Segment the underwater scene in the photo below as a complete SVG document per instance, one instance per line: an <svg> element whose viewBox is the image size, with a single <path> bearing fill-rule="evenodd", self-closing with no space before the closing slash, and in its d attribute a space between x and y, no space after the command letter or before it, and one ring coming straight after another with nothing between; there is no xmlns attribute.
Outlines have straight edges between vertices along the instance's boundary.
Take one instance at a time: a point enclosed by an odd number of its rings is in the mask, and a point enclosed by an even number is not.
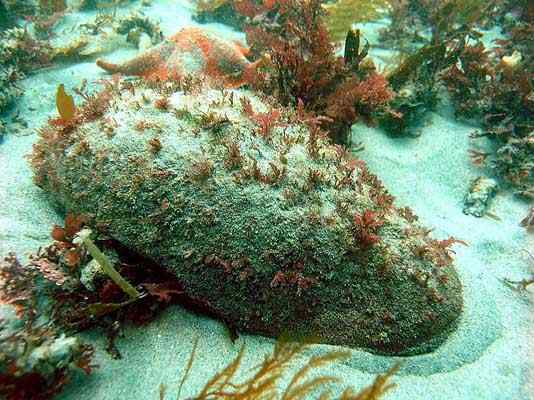
<svg viewBox="0 0 534 400"><path fill-rule="evenodd" d="M530 0L0 0L0 399L13 400L233 400L526 400L534 397L534 2Z"/></svg>

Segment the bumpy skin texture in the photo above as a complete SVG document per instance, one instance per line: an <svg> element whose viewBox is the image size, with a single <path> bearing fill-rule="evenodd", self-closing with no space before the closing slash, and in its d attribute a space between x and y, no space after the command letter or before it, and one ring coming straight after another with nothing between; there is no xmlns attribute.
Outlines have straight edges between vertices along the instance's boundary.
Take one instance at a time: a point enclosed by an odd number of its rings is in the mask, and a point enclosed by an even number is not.
<svg viewBox="0 0 534 400"><path fill-rule="evenodd" d="M387 195L376 178L360 162L318 137L316 147L311 146L309 130L291 111L281 109L278 126L264 131L260 122L267 114L276 117L266 102L249 95L254 113L244 114L239 100L243 92L207 91L193 95L175 92L164 109L155 108L161 95L145 87L115 93L105 116L92 122L78 122L72 128L45 127L32 155L36 182L68 210L90 216L93 225L134 250L169 268L184 284L191 296L204 300L243 331L275 336L287 331L315 337L319 342L365 348L380 354L412 354L430 351L439 345L456 326L462 309L462 288L452 265L439 266L432 260L428 234L397 208L384 206L382 199ZM381 240L370 244L362 242L354 216L370 210L382 215L383 225L374 230Z"/></svg>

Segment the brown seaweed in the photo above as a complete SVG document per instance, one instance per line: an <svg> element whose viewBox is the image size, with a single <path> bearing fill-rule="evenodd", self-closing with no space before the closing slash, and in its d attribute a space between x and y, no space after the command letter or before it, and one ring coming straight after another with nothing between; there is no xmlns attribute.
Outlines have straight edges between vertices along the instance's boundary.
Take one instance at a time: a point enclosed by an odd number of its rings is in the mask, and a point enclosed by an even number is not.
<svg viewBox="0 0 534 400"><path fill-rule="evenodd" d="M401 364L396 364L385 373L376 377L372 384L359 391L352 388L346 388L338 397L332 397L331 393L332 385L341 383L339 378L321 374L310 379L309 374L322 367L347 358L350 354L345 351L330 351L324 354L311 356L306 364L292 374L288 384L281 390L280 381L287 377L288 370L292 363L308 349L309 345L304 341L294 341L282 336L276 343L272 353L266 356L262 362L250 370L256 372L247 379L242 379L242 362L246 346L242 346L237 356L224 368L215 374L205 385L198 394L188 400L256 400L260 399L279 400L303 400L312 397L324 400L335 399L344 400L378 400L395 387L395 383L390 383L390 379L399 369ZM190 374L197 352L198 339L195 341L179 387L177 399L181 397L181 390ZM160 399L164 400L166 393L165 385L160 385Z"/></svg>

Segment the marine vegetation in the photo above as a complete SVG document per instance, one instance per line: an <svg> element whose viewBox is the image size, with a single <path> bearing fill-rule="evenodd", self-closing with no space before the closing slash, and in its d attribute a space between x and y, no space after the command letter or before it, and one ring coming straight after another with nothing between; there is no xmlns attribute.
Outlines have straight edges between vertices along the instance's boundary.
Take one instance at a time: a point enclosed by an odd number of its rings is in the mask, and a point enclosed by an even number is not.
<svg viewBox="0 0 534 400"><path fill-rule="evenodd" d="M56 107L60 116L61 120L66 124L73 119L76 112L75 104L72 96L67 94L65 91L64 84L59 84L56 95Z"/></svg>
<svg viewBox="0 0 534 400"><path fill-rule="evenodd" d="M81 0L79 7L82 10L102 10L111 9L115 11L117 7L121 5L130 1L131 0Z"/></svg>
<svg viewBox="0 0 534 400"><path fill-rule="evenodd" d="M120 359L120 353L114 343L122 324L129 321L139 324L147 323L168 304L180 304L191 310L218 317L210 312L209 305L183 295L183 290L172 276L113 241L92 235L107 254L105 258L117 265L119 271L133 281L139 289L144 291L143 295L130 300L124 300L125 293L100 269L103 263L97 262L75 238L83 233L84 218L68 214L63 228L56 225L52 231L54 242L30 256L30 263L23 265L12 255L8 255L0 264L0 306L3 316L0 333L0 393L6 400L48 400L59 392L77 370L90 374L95 367L92 363L93 349L70 334L95 326L102 326L107 332L109 342L107 352ZM236 377L243 375L240 367L245 348L241 348L236 358L208 381L194 399L256 399L261 398L300 399L312 393L323 392L323 399L332 388L323 386L341 383L338 378L327 376L306 378L324 365L349 357L348 351L334 351L311 357L305 365L296 371L284 390L280 391L279 383L297 358L306 351L311 342L290 340L283 334L272 351L246 380ZM372 384L359 392L351 388L341 389L340 399L378 399L395 387L389 380L400 366L396 365L382 375L378 375ZM195 343L189 361L185 367L178 395L185 386L197 352ZM160 398L165 398L165 386L160 387Z"/></svg>
<svg viewBox="0 0 534 400"><path fill-rule="evenodd" d="M353 29L353 25L357 23L366 22L378 19L385 16L390 6L390 0L337 0L333 2L326 2L323 5L327 12L325 19L325 23L333 41L341 41L345 39L347 32Z"/></svg>
<svg viewBox="0 0 534 400"><path fill-rule="evenodd" d="M452 43L439 41L434 45L427 45L405 58L391 71L387 75L387 79L390 85L395 92L395 96L380 113L379 120L382 127L390 134L399 135L413 132L422 125L429 112L435 109L439 101L440 86L439 81L440 73L451 65L455 63L459 53L465 44L466 37Z"/></svg>
<svg viewBox="0 0 534 400"><path fill-rule="evenodd" d="M125 293L133 300L137 299L141 297L141 293L119 274L110 261L109 258L102 253L95 244L90 237L91 235L91 230L86 228L77 233L77 235L73 241L73 244L82 244L107 276Z"/></svg>
<svg viewBox="0 0 534 400"><path fill-rule="evenodd" d="M471 151L474 163L481 166L488 166L520 195L533 199L534 165L533 131L534 127L533 79L528 67L532 62L532 16L527 11L527 5L502 2L418 1L414 0L399 4L393 8L404 22L408 15L416 16L420 24L396 24L393 17L392 29L412 29L416 26L422 26L431 31L427 36L411 35L418 40L419 49L411 52L387 78L397 95L382 115L381 122L388 131L401 134L421 121L423 116L437 104L438 96L444 85L449 92L458 117L477 120L482 124L482 132L473 134L472 139L489 138L493 143L491 152L475 149ZM505 18L507 12L516 8L523 11L519 14L522 19L509 30L510 39L496 41L499 46L491 51L486 49L476 28L491 25L490 21L495 21ZM400 38L401 34L395 30L391 37Z"/></svg>
<svg viewBox="0 0 534 400"><path fill-rule="evenodd" d="M33 304L39 299L41 306L33 311L35 318L57 331L71 335L88 328L97 327L104 329L109 341L107 351L115 358L121 358L120 352L115 345L115 339L125 324L130 323L138 325L146 324L170 304L179 304L194 312L200 312L218 319L225 323L226 321L211 311L207 304L186 297L182 288L175 277L149 261L126 249L115 241L92 234L84 227L86 218L69 214L65 217L65 227L54 226L51 233L54 242L33 253L28 264L13 272L30 271L31 276L22 275L16 278L25 282L12 290L13 298L28 298ZM236 331L229 325L231 337L236 338ZM31 293L24 290L36 287Z"/></svg>
<svg viewBox="0 0 534 400"><path fill-rule="evenodd" d="M290 377L289 383L282 392L279 383L282 379L287 379L287 371L292 363L307 349L308 344L304 342L292 341L282 337L277 342L273 350L272 354L266 355L262 363L252 368L254 375L244 381L241 377L241 364L245 350L244 345L234 360L209 380L199 394L193 397L194 400L215 400L230 399L249 400L264 399L297 400L309 398L310 394L322 399L327 400L331 399L331 386L327 390L325 386L339 383L339 379L331 376L320 376L313 378L306 378L310 373L325 365L347 358L350 353L339 351L332 351L325 354L311 357L308 362ZM378 400L397 385L388 382L400 367L398 363L384 374L377 376L371 385L357 392L351 388L347 388L336 398L340 400ZM195 341L189 360L180 383L177 399L181 399L181 391L191 371L197 350L197 341ZM160 400L164 400L166 396L166 386L160 385Z"/></svg>
<svg viewBox="0 0 534 400"><path fill-rule="evenodd" d="M50 65L50 53L51 49L47 42L36 39L32 35L27 29L21 28L13 28L2 32L0 39L0 61L1 65L8 65L19 69L21 73L27 74L39 68Z"/></svg>
<svg viewBox="0 0 534 400"><path fill-rule="evenodd" d="M134 12L122 18L114 18L108 14L98 15L95 19L95 23L82 24L82 34L76 37L71 41L56 47L50 39L53 35L53 26L64 16L64 11L57 11L52 14L43 13L40 17L32 17L33 29L16 27L3 31L0 35L0 113L4 112L13 104L13 100L22 93L16 83L27 75L59 61L71 61L84 57L93 56L106 50L105 41L112 42L114 37L125 35L126 41L140 48L142 42L144 47L151 46L161 42L163 38L159 25L139 12ZM56 2L45 2L41 6L56 7ZM92 36L100 36L102 44ZM92 30L89 34L83 32Z"/></svg>
<svg viewBox="0 0 534 400"><path fill-rule="evenodd" d="M15 19L14 15L11 14L6 6L3 2L4 1L0 0L0 31L1 31L13 25Z"/></svg>
<svg viewBox="0 0 534 400"><path fill-rule="evenodd" d="M89 345L81 343L79 339L62 333L46 319L41 318L41 305L39 301L37 281L40 275L35 267L21 265L14 255L10 254L0 262L0 312L2 316L0 320L0 397L7 400L16 400L25 399L32 400L47 399L58 393L77 369L89 374L92 369L91 361L93 350Z"/></svg>
<svg viewBox="0 0 534 400"><path fill-rule="evenodd" d="M79 25L81 33L62 47L55 49L55 58L68 59L94 57L101 54L113 51L121 47L127 46L128 43L140 49L145 50L159 43L164 39L159 24L152 19L146 16L140 11L134 11L126 15L119 17L110 13L99 13L91 20Z"/></svg>
<svg viewBox="0 0 534 400"><path fill-rule="evenodd" d="M199 23L219 22L235 28L236 29L242 29L245 18L237 13L234 8L235 1L231 0L198 0L196 3L196 11L192 18Z"/></svg>
<svg viewBox="0 0 534 400"><path fill-rule="evenodd" d="M50 15L44 14L34 17L27 17L32 23L33 32L38 39L45 40L49 40L55 36L54 30L55 26L65 17L65 11L59 11Z"/></svg>
<svg viewBox="0 0 534 400"><path fill-rule="evenodd" d="M388 27L380 32L380 43L384 48L400 50L402 53L411 54L423 46L438 43L434 40L438 35L442 39L448 39L451 33L458 29L463 30L474 28L483 29L492 27L501 16L505 15L508 9L507 2L498 0L494 1L474 0L467 1L453 0L396 0L390 2L389 15L391 22Z"/></svg>
<svg viewBox="0 0 534 400"><path fill-rule="evenodd" d="M47 15L51 15L55 13L61 13L65 11L67 7L67 3L66 0L39 0L39 13Z"/></svg>
<svg viewBox="0 0 534 400"><path fill-rule="evenodd" d="M373 352L389 354L417 354L435 349L455 327L462 309L462 289L453 265L451 245L459 242L453 238L439 241L428 236L429 231L417 224L411 211L394 207L393 198L361 162L313 128L315 123L302 109L293 110L242 91L201 88L190 83L122 82L115 80L77 109L76 115L67 125L52 119L42 130L32 156L36 183L67 210L87 218L87 225L171 272L182 286L185 295L209 305L213 313L242 331L272 336L288 331L316 337L319 342L366 348Z"/></svg>
<svg viewBox="0 0 534 400"><path fill-rule="evenodd" d="M0 65L0 114L7 109L13 103L16 98L22 94L22 91L16 84L17 81L22 78L22 75L15 67L11 66Z"/></svg>
<svg viewBox="0 0 534 400"><path fill-rule="evenodd" d="M8 108L16 97L22 93L15 82L21 79L27 74L37 69L50 64L51 60L51 47L44 41L36 40L26 29L18 28L11 28L0 33L0 114Z"/></svg>
<svg viewBox="0 0 534 400"><path fill-rule="evenodd" d="M6 127L4 122L0 120L0 143L2 143L4 135L6 134Z"/></svg>
<svg viewBox="0 0 534 400"><path fill-rule="evenodd" d="M515 193L528 199L534 199L534 80L527 64L522 58L533 58L528 52L524 55L517 51L510 52L506 42L501 42L504 46L496 49L493 55L480 42L465 47L459 58L459 63L450 67L443 78L451 95L458 117L473 118L481 122L482 130L471 135L472 139L479 141L483 138L490 139L493 144L491 151L473 149L472 154L473 161L479 166L488 166L505 182L514 188Z"/></svg>
<svg viewBox="0 0 534 400"><path fill-rule="evenodd" d="M322 127L336 143L349 144L351 135L350 128L358 119L371 120L376 112L394 97L384 77L375 70L371 63L361 62L366 55L361 56L360 51L366 53L364 46L349 46L357 55L337 56L324 21L325 11L320 0L292 0L258 3L253 0L243 0L235 4L236 11L247 18L245 28L248 43L251 47L252 54L259 58L258 68L251 71L249 83L256 90L274 97L284 106L299 107L317 121L317 128ZM351 32L347 38L360 42L358 33Z"/></svg>
<svg viewBox="0 0 534 400"><path fill-rule="evenodd" d="M141 325L150 321L162 310L170 304L180 304L191 310L215 317L205 304L183 296L183 291L173 276L110 240L88 235L84 225L85 218L67 214L64 227L55 226L51 233L54 242L30 255L28 264L23 265L11 253L0 264L0 311L2 315L0 322L0 395L7 400L46 400L58 393L77 369L89 374L95 366L92 362L93 349L72 335L87 328L100 327L105 331L109 341L107 350L112 357L120 359L121 355L115 344L115 338L120 334L122 326L127 323ZM121 288L121 280L128 285L127 278L136 288L131 296ZM109 264L114 264L117 269L109 275ZM139 296L137 290L143 291Z"/></svg>
<svg viewBox="0 0 534 400"><path fill-rule="evenodd" d="M323 1L322 7L326 10L324 22L333 41L343 41L348 31L352 29L354 24L374 20L384 16L389 8L389 0L336 0L338 1L328 2ZM245 25L246 17L238 12L235 8L243 10L243 0L198 0L196 3L196 12L193 18L199 23L219 22L233 27L241 31ZM269 1L262 4L276 3L277 2ZM255 2L259 5L262 2Z"/></svg>
<svg viewBox="0 0 534 400"><path fill-rule="evenodd" d="M403 53L396 67L387 74L388 81L397 94L381 117L381 124L391 134L403 134L412 132L423 124L429 111L433 111L443 96L442 77L451 66L455 65L467 44L480 38L481 34L474 28L482 6L479 2L431 1L421 2L429 4L427 8L422 8L418 1L404 3L403 7L408 7L398 18L405 18L405 14L417 11L425 16L420 18L426 22L422 25L427 33L423 36L416 35L417 45L411 47ZM412 30L417 24L412 25L403 22L401 26ZM400 40L403 36L395 31L392 36ZM391 25L392 29L397 29L394 20ZM407 5L412 3L413 9ZM470 3L466 7L463 3Z"/></svg>
<svg viewBox="0 0 534 400"><path fill-rule="evenodd" d="M350 143L350 127L357 119L372 120L375 113L393 97L384 77L376 72L372 63L363 62L369 48L361 43L359 32L348 32L345 58L336 56L334 48L322 19L325 13L320 1L289 0L285 2L274 3L270 2L257 3L253 0L242 0L234 3L235 11L245 18L245 29L251 52L238 44L224 41L208 31L197 28L185 28L155 48L121 65L98 60L97 64L108 72L141 76L149 80L179 80L191 74L210 78L228 87L237 87L247 84L254 89L272 97L285 106L301 107L317 124L316 128L324 128L337 143ZM256 61L252 63L245 57L255 57ZM193 66L189 59L195 60Z"/></svg>
<svg viewBox="0 0 534 400"><path fill-rule="evenodd" d="M192 74L211 80L213 84L235 87L242 86L245 82L245 75L255 67L244 57L244 49L236 44L222 39L215 34L195 27L188 27L181 30L161 44L150 49L137 57L122 64L114 64L98 59L97 65L108 72L139 76L150 81L179 81Z"/></svg>
<svg viewBox="0 0 534 400"><path fill-rule="evenodd" d="M519 281L515 281L507 279L503 279L505 283L510 286L514 289L520 291L524 291L528 289L530 285L534 284L534 274L531 273L531 275L529 278L525 278ZM524 250L528 257L529 265L531 272L534 268L534 255L527 250Z"/></svg>
<svg viewBox="0 0 534 400"><path fill-rule="evenodd" d="M155 45L159 43L163 40L163 35L158 24L153 21L139 12L133 12L127 16L118 20L114 29L118 33L127 35L126 42L134 44L138 49L143 35L147 35L149 37L151 45Z"/></svg>
<svg viewBox="0 0 534 400"><path fill-rule="evenodd" d="M25 17L30 16L35 14L37 10L36 3L31 0L0 0L0 33L5 29L14 27L19 20Z"/></svg>

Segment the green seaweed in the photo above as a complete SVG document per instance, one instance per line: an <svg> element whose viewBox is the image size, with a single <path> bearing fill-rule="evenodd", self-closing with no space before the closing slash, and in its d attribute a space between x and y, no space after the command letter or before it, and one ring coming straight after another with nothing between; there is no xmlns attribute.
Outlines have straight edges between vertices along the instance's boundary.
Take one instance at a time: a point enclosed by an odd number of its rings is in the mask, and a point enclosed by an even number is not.
<svg viewBox="0 0 534 400"><path fill-rule="evenodd" d="M90 229L85 228L77 234L77 238L82 242L92 256L99 264L108 276L132 299L136 299L141 297L141 293L120 275L109 260L98 248L90 238L91 233ZM76 244L76 238L74 242Z"/></svg>

